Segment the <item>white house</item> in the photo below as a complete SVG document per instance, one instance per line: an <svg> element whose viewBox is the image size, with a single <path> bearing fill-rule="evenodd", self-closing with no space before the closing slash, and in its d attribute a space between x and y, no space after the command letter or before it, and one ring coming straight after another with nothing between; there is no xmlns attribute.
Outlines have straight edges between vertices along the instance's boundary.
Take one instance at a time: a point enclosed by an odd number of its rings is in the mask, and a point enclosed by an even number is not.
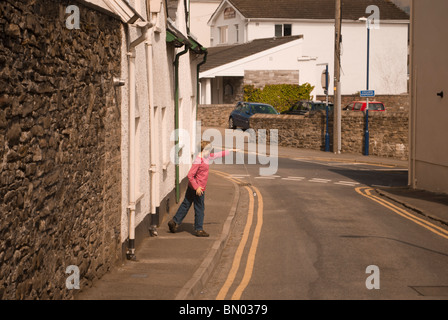
<svg viewBox="0 0 448 320"><path fill-rule="evenodd" d="M203 62L206 51L188 31L188 23L186 1L178 0L88 0L89 3L119 16L125 24L122 33L122 69L116 80L120 88L121 97L122 159L122 197L121 238L124 251L129 259L135 258L135 243L148 234L148 227L153 235L157 234L157 227L162 221L170 206L174 207L186 185L185 181L190 167L188 163L177 164L171 155L188 153L187 157L192 157L196 147L197 76L198 64ZM176 135L176 130L186 133Z"/></svg>
<svg viewBox="0 0 448 320"><path fill-rule="evenodd" d="M220 46L209 48L208 53L207 63L201 67L200 80L201 78L201 102L205 104L227 104L242 100L243 96L243 85L249 84L259 87L263 87L268 84L298 84L301 75L299 72L300 64L298 60L301 56L303 40L301 36L290 36L290 37L259 39L246 43L227 46Z"/></svg>
<svg viewBox="0 0 448 320"><path fill-rule="evenodd" d="M213 13L215 12L221 1L222 0L190 0L190 29L192 33L196 36L198 40L202 45L206 47L210 47L211 43L210 42L211 35L210 34L210 27L208 26L208 22Z"/></svg>
<svg viewBox="0 0 448 320"><path fill-rule="evenodd" d="M324 94L321 84L321 74L324 68L318 64L328 63L330 75L333 74L334 64L335 0L280 0L276 1L258 0L223 0L209 21L212 47L247 43L257 39L302 35L303 39L302 48L295 53L294 69L298 68L300 75L300 84L307 82L315 86L314 96ZM370 30L370 89L374 89L379 94L399 94L407 92L408 72L408 38L409 16L391 2L386 0L344 0L342 11L342 73L341 77L342 87L342 94L353 94L366 88L367 68L367 33L366 22L360 19L370 17L373 11L365 11L371 4L376 6L379 19L373 20L375 27ZM330 82L330 95L334 84ZM257 67L261 70L265 67L261 64Z"/></svg>

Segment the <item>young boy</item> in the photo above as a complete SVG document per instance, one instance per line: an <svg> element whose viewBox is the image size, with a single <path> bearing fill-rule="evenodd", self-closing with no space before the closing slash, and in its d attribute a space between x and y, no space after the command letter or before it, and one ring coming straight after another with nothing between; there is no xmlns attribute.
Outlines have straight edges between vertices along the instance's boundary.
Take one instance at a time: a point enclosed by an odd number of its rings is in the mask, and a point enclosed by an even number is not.
<svg viewBox="0 0 448 320"><path fill-rule="evenodd" d="M195 234L198 237L209 237L209 234L203 230L205 204L204 203L205 193L209 172L209 162L214 159L223 157L229 153L229 151L225 151L217 153L211 154L210 153L212 147L208 142L202 141L201 144L201 152L195 160L188 174L188 178L189 182L184 201L182 203L173 219L168 222L170 232L175 233L187 214L192 204L194 203L195 217L195 224L194 222Z"/></svg>

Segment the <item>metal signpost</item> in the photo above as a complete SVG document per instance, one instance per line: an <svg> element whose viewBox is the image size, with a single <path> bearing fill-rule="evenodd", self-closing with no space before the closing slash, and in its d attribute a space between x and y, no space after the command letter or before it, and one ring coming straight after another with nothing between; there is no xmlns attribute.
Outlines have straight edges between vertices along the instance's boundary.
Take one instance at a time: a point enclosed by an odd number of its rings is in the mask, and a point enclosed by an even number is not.
<svg viewBox="0 0 448 320"><path fill-rule="evenodd" d="M367 104L366 107L366 119L365 140L365 156L369 156L369 97L373 97L375 96L375 92L373 90L369 90L369 80L370 66L369 68L370 60L370 26L369 19L366 20L367 32L367 71L366 90L360 94L362 98L362 93L364 93L364 97L366 97Z"/></svg>
<svg viewBox="0 0 448 320"><path fill-rule="evenodd" d="M326 124L325 143L325 152L330 152L330 145L329 124L329 98L328 94L329 84L329 76L328 63L323 63L321 64L316 64L319 66L326 66L326 68L322 75L323 75L322 80L322 86L326 95Z"/></svg>
<svg viewBox="0 0 448 320"><path fill-rule="evenodd" d="M360 96L362 97L366 97L367 104L366 107L366 118L365 137L365 155L368 156L369 154L369 98L371 98L375 97L375 91L373 90L364 90L363 92L362 90Z"/></svg>

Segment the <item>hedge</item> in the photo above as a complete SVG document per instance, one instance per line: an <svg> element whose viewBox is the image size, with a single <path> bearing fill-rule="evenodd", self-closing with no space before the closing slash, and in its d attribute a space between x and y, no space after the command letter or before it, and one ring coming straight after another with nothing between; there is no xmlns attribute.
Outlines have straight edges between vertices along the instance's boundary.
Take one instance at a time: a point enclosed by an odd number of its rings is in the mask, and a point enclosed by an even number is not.
<svg viewBox="0 0 448 320"><path fill-rule="evenodd" d="M248 85L244 86L244 101L264 103L272 105L277 111L281 112L289 110L294 103L300 100L311 100L312 98L311 93L315 88L308 83L301 85L291 85L287 84L275 85L267 85L262 89L256 88L252 85Z"/></svg>

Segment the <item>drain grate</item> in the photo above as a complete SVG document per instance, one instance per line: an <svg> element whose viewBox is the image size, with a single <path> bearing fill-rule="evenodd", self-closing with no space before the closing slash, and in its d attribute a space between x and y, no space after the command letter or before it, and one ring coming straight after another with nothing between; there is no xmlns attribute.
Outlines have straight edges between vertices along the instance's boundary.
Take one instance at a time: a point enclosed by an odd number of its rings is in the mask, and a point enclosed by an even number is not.
<svg viewBox="0 0 448 320"><path fill-rule="evenodd" d="M415 290L419 295L430 297L448 297L448 286L411 286L411 288Z"/></svg>

